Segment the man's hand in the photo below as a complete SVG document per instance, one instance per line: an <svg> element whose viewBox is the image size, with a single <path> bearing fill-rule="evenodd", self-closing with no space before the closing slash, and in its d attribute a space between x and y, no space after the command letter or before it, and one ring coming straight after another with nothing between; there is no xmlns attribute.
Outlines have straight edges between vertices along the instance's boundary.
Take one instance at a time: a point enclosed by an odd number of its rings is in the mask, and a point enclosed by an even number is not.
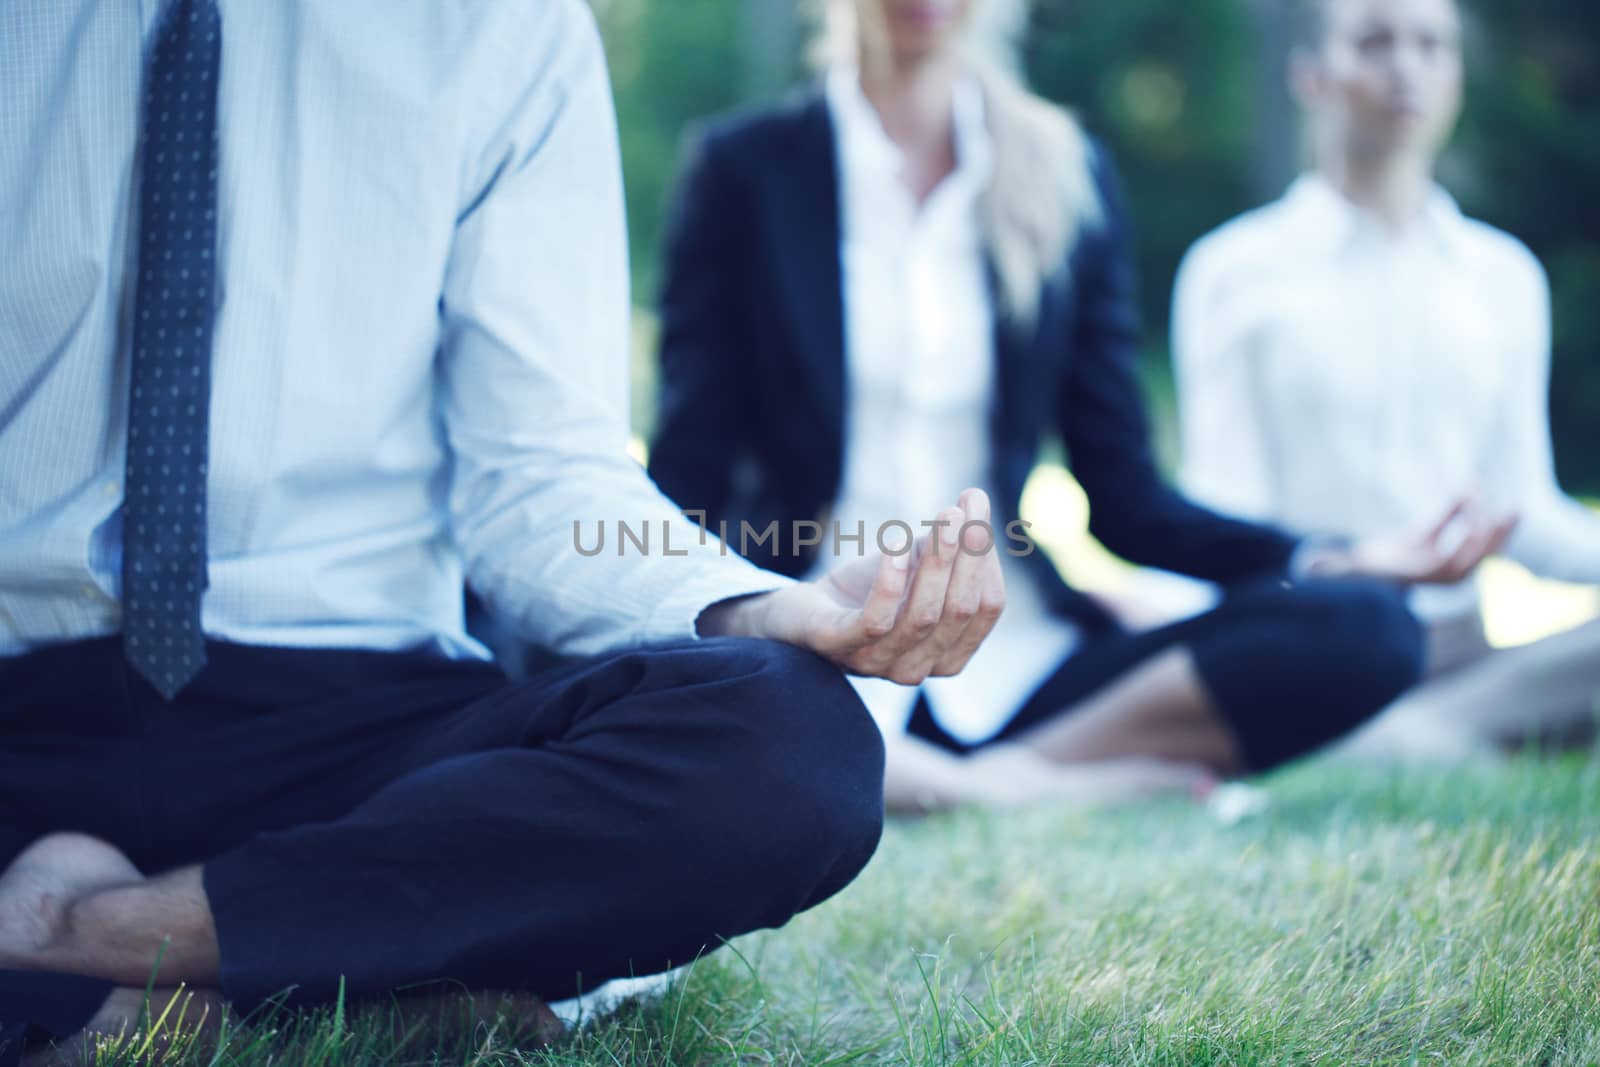
<svg viewBox="0 0 1600 1067"><path fill-rule="evenodd" d="M959 672L991 631L1004 606L1005 594L988 498L981 490L967 489L959 506L940 512L938 526L917 541L911 551L895 556L868 557L843 565L818 581L795 585L777 592L715 604L702 614L698 628L703 635L755 636L783 641L816 652L850 673L882 677L907 685Z"/></svg>
<svg viewBox="0 0 1600 1067"><path fill-rule="evenodd" d="M1482 561L1502 548L1514 529L1518 518L1515 514L1493 517L1482 515L1474 495L1468 494L1457 500L1440 519L1423 531L1368 539L1354 544L1347 550L1332 551L1309 565L1313 574L1334 577L1353 576L1375 578L1405 584L1453 584L1470 576Z"/></svg>

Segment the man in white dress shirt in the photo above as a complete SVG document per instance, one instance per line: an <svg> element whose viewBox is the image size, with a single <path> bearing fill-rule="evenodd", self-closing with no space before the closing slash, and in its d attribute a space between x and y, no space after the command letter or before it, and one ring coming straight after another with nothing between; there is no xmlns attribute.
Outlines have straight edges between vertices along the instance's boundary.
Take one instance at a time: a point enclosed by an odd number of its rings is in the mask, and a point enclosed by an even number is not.
<svg viewBox="0 0 1600 1067"><path fill-rule="evenodd" d="M882 818L882 742L841 672L919 679L958 671L993 625L1004 599L995 553L979 528L963 550L923 539L914 557L874 558L813 584L780 579L704 542L626 454L627 296L620 178L609 86L592 19L581 0L422 6L234 0L22 0L7 7L0 44L0 596L0 1064L33 1041L127 1021L147 986L207 990L245 1010L292 987L294 1004L370 995L432 979L561 998L614 977L682 964L726 937L780 923L846 885L874 850ZM510 683L462 626L466 582L531 640L579 660ZM654 550L579 551L576 525L655 530ZM976 490L940 513L948 530L989 515Z"/></svg>
<svg viewBox="0 0 1600 1067"><path fill-rule="evenodd" d="M1175 301L1174 337L1187 489L1215 506L1308 531L1353 537L1426 518L1444 501L1474 490L1483 509L1518 518L1506 553L1540 576L1600 584L1600 517L1565 496L1554 478L1548 419L1551 326L1548 284L1538 260L1513 237L1464 216L1431 176L1462 105L1461 16L1453 0L1317 0L1308 7L1307 36L1294 61L1294 86L1311 120L1317 163L1282 200L1234 221L1197 243L1180 271ZM1485 638L1476 582L1415 590L1412 608L1429 627L1431 681L1378 720L1359 744L1368 751L1454 758L1487 744L1585 731L1600 701L1600 622L1515 650L1493 652Z"/></svg>

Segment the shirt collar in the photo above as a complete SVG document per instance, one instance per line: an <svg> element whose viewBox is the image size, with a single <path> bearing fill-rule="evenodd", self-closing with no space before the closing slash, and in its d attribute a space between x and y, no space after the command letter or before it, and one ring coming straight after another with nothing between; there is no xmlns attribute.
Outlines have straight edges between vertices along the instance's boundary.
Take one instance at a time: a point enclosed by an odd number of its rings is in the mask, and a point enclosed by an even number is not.
<svg viewBox="0 0 1600 1067"><path fill-rule="evenodd" d="M887 133L878 113L860 86L859 69L852 65L838 65L830 69L825 80L824 91L842 149L851 165L868 167L898 177L904 162L904 153ZM953 133L957 169L946 179L976 191L984 186L992 170L992 146L987 127L983 93L971 75L958 78L953 88Z"/></svg>
<svg viewBox="0 0 1600 1067"><path fill-rule="evenodd" d="M1345 247L1363 235L1382 232L1381 225L1369 211L1351 202L1324 176L1313 171L1297 178L1288 191L1286 199L1302 237L1332 250ZM1463 215L1456 200L1441 185L1430 183L1420 229L1421 234L1445 252L1456 251L1463 226Z"/></svg>

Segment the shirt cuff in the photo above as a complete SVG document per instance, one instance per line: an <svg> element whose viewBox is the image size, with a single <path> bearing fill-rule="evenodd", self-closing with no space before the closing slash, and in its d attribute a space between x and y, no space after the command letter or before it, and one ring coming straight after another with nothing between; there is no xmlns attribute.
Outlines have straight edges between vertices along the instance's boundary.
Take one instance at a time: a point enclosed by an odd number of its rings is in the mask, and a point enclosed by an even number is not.
<svg viewBox="0 0 1600 1067"><path fill-rule="evenodd" d="M648 628L653 638L665 641L696 639L700 637L697 628L698 619L707 608L729 599L772 592L798 583L795 579L759 568L735 555L698 569L693 576L664 595L649 619Z"/></svg>
<svg viewBox="0 0 1600 1067"><path fill-rule="evenodd" d="M1295 547L1289 559L1288 570L1289 580L1298 582L1320 577L1323 566L1330 557L1347 554L1354 544L1353 538L1344 536L1318 535L1305 538Z"/></svg>

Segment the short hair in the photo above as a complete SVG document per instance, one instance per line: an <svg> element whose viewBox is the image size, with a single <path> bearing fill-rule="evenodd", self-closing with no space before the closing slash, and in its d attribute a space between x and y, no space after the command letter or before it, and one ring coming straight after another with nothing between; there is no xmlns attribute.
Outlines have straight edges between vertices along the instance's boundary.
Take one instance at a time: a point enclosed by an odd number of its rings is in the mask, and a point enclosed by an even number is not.
<svg viewBox="0 0 1600 1067"><path fill-rule="evenodd" d="M1294 35L1297 47L1319 53L1326 43L1330 22L1330 13L1335 0L1288 0L1293 11ZM1464 7L1463 0L1453 0L1455 6L1459 9Z"/></svg>

